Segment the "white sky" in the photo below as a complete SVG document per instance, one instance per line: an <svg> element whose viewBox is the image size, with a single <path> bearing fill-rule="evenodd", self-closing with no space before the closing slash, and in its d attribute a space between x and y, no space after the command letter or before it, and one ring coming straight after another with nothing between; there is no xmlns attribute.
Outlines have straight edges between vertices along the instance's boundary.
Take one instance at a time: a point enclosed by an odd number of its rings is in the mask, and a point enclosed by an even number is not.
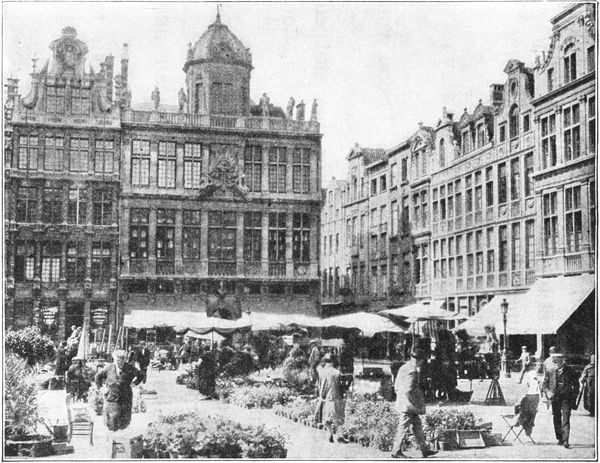
<svg viewBox="0 0 600 463"><path fill-rule="evenodd" d="M413 133L419 120L430 126L436 124L444 106L459 116L466 106L471 111L480 99L488 103L490 83L504 83L504 66L511 57L531 65L536 54L547 50L551 31L550 19L568 4L559 2L453 3L222 3L221 19L252 52L254 69L251 81L251 97L257 102L262 92L267 92L273 103L284 108L290 96L305 101L309 115L312 98L317 98L323 139L323 183L327 183L331 176L345 177L345 156L356 141L364 147L391 148ZM74 26L89 48L88 59L97 71L106 54L114 54L117 74L123 42L130 43L130 84L134 103L150 101L150 94L156 84L161 90L161 104L176 104L178 91L184 84L183 66L189 41L194 43L215 19L217 3L9 3L3 2L3 51L4 77L19 77L21 94L28 93L32 54L39 56L38 70L51 55L49 43L60 36L63 26Z"/></svg>

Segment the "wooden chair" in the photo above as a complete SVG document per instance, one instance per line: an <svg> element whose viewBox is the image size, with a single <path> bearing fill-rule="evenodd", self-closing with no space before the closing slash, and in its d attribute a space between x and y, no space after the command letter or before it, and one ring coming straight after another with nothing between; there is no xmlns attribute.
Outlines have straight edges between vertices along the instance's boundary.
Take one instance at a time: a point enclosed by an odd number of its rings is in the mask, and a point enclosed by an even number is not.
<svg viewBox="0 0 600 463"><path fill-rule="evenodd" d="M521 433L525 430L527 436L534 445L535 441L531 437L531 431L535 423L538 407L540 395L538 394L526 394L521 400L519 404L515 406L515 414L505 415L501 415L504 420L509 427L508 432L503 436L502 443L506 439L511 431L515 436L514 440L518 440L523 446L523 442L520 438ZM517 434L514 428L520 428Z"/></svg>
<svg viewBox="0 0 600 463"><path fill-rule="evenodd" d="M92 418L89 413L87 406L79 406L72 404L68 408L69 430L69 436L68 440L70 444L73 435L82 435L86 436L89 435L89 440L90 446L94 446L93 439L93 433L94 423Z"/></svg>

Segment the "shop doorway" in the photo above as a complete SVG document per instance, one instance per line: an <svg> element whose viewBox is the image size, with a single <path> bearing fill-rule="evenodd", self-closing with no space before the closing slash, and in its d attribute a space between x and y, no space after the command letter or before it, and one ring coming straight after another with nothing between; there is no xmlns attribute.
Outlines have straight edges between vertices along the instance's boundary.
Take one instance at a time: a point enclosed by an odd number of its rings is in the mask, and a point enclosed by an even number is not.
<svg viewBox="0 0 600 463"><path fill-rule="evenodd" d="M65 306L65 340L70 336L72 331L71 328L74 325L78 327L83 327L84 318L85 302L67 302Z"/></svg>

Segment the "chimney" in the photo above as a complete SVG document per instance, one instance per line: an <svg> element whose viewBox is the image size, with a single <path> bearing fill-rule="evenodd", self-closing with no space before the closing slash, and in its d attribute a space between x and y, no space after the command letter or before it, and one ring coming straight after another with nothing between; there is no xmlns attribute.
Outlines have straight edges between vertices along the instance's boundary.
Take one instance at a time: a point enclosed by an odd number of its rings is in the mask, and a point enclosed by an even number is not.
<svg viewBox="0 0 600 463"><path fill-rule="evenodd" d="M128 44L124 42L123 47L121 62L121 76L125 85L127 85L128 79L128 69L129 53Z"/></svg>
<svg viewBox="0 0 600 463"><path fill-rule="evenodd" d="M490 101L492 106L496 107L500 106L503 102L504 92L504 84L492 84L490 87Z"/></svg>
<svg viewBox="0 0 600 463"><path fill-rule="evenodd" d="M111 54L105 58L106 68L107 90L107 96L110 102L111 100L112 102L113 86L114 64L114 58Z"/></svg>

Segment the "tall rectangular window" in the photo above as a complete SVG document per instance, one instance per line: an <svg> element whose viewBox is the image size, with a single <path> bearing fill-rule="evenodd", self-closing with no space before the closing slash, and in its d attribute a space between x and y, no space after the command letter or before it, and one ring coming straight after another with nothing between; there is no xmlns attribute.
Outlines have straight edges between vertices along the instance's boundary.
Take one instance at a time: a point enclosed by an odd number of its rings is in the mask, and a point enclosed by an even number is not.
<svg viewBox="0 0 600 463"><path fill-rule="evenodd" d="M566 246L567 252L577 252L581 250L582 230L581 190L581 186L575 186L570 188L565 188L565 211L566 233Z"/></svg>
<svg viewBox="0 0 600 463"><path fill-rule="evenodd" d="M574 105L563 109L563 126L564 128L563 135L564 153L565 161L569 161L580 157L581 151L580 128L580 117L579 104Z"/></svg>
<svg viewBox="0 0 600 463"><path fill-rule="evenodd" d="M393 163L390 168L390 188L394 187L397 181L397 163Z"/></svg>
<svg viewBox="0 0 600 463"><path fill-rule="evenodd" d="M555 166L557 162L556 141L556 118L554 114L541 118L541 131L542 153L542 164L544 169Z"/></svg>
<svg viewBox="0 0 600 463"><path fill-rule="evenodd" d="M401 180L402 182L406 182L408 180L407 175L408 177L408 168L407 161L408 163L408 158L403 158L401 161Z"/></svg>
<svg viewBox="0 0 600 463"><path fill-rule="evenodd" d="M94 168L95 173L112 173L114 170L114 144L113 140L96 140L95 145Z"/></svg>
<svg viewBox="0 0 600 463"><path fill-rule="evenodd" d="M113 198L112 191L101 189L95 189L92 194L92 224L97 225L112 225L112 214Z"/></svg>
<svg viewBox="0 0 600 463"><path fill-rule="evenodd" d="M377 195L377 179L372 179L371 182L371 196L373 196Z"/></svg>
<svg viewBox="0 0 600 463"><path fill-rule="evenodd" d="M310 193L310 149L306 148L295 148L293 155L293 172L292 170L293 178L293 192L296 193L304 193L302 194Z"/></svg>
<svg viewBox="0 0 600 463"><path fill-rule="evenodd" d="M511 160L510 164L511 172L511 200L517 200L520 198L521 182L520 159L518 157Z"/></svg>
<svg viewBox="0 0 600 463"><path fill-rule="evenodd" d="M498 165L498 203L503 204L507 202L507 180L506 163L502 163Z"/></svg>
<svg viewBox="0 0 600 463"><path fill-rule="evenodd" d="M108 282L111 277L111 256L112 246L110 242L100 242L92 242L92 251L91 274L92 282Z"/></svg>
<svg viewBox="0 0 600 463"><path fill-rule="evenodd" d="M390 232L390 236L396 236L398 233L398 221L399 217L398 208L398 203L396 200L391 202L391 212L392 218L391 216Z"/></svg>
<svg viewBox="0 0 600 463"><path fill-rule="evenodd" d="M569 83L577 78L577 73L576 52L573 45L568 45L564 51L564 79L565 83Z"/></svg>
<svg viewBox="0 0 600 463"><path fill-rule="evenodd" d="M251 192L262 192L262 146L246 146L244 154L244 162L245 184Z"/></svg>
<svg viewBox="0 0 600 463"><path fill-rule="evenodd" d="M246 212L244 215L244 260L247 262L261 262L262 246L262 212Z"/></svg>
<svg viewBox="0 0 600 463"><path fill-rule="evenodd" d="M157 209L156 241L156 258L164 260L174 260L175 250L174 244L175 222L175 209Z"/></svg>
<svg viewBox="0 0 600 463"><path fill-rule="evenodd" d="M16 241L14 269L14 278L16 282L21 282L30 281L34 279L36 252L36 241Z"/></svg>
<svg viewBox="0 0 600 463"><path fill-rule="evenodd" d="M486 207L490 207L493 206L494 202L493 167L487 167L485 175L486 181Z"/></svg>
<svg viewBox="0 0 600 463"><path fill-rule="evenodd" d="M429 223L428 204L428 193L425 189L425 191L421 191L421 197L422 219L422 227L428 227Z"/></svg>
<svg viewBox="0 0 600 463"><path fill-rule="evenodd" d="M15 220L18 222L22 222L31 223L36 221L37 217L37 206L38 202L37 195L37 187L19 187L17 191Z"/></svg>
<svg viewBox="0 0 600 463"><path fill-rule="evenodd" d="M508 270L508 245L507 226L500 226L498 230L499 257L499 271L503 272Z"/></svg>
<svg viewBox="0 0 600 463"><path fill-rule="evenodd" d="M202 145L197 143L186 143L184 146L184 188L199 188L200 184L202 165Z"/></svg>
<svg viewBox="0 0 600 463"><path fill-rule="evenodd" d="M232 211L210 211L208 214L208 246L209 274L223 274L232 275L236 273L236 256L237 244L236 240L237 224L236 212Z"/></svg>
<svg viewBox="0 0 600 463"><path fill-rule="evenodd" d="M64 138L56 136L46 136L45 140L44 161L44 170L51 171L63 171L64 142Z"/></svg>
<svg viewBox="0 0 600 463"><path fill-rule="evenodd" d="M286 230L286 214L283 212L269 212L268 251L268 258L270 263L281 263L285 262L285 252Z"/></svg>
<svg viewBox="0 0 600 463"><path fill-rule="evenodd" d="M175 188L176 162L176 146L175 142L159 142L158 162L157 183L157 187L168 188Z"/></svg>
<svg viewBox="0 0 600 463"><path fill-rule="evenodd" d="M57 86L46 86L46 112L50 113L61 114L65 113L65 88Z"/></svg>
<svg viewBox="0 0 600 463"><path fill-rule="evenodd" d="M38 137L33 135L29 136L19 136L18 168L22 170L38 170L38 151L39 147L38 142Z"/></svg>
<svg viewBox="0 0 600 463"><path fill-rule="evenodd" d="M525 188L525 197L529 197L534 194L533 185L534 180L533 179L534 170L533 159L533 153L529 153L525 155L524 162L524 168L525 176L524 174Z"/></svg>
<svg viewBox="0 0 600 463"><path fill-rule="evenodd" d="M183 259L198 260L200 259L201 232L201 211L197 210L183 210L183 228L182 233Z"/></svg>
<svg viewBox="0 0 600 463"><path fill-rule="evenodd" d="M516 270L520 269L521 265L521 256L522 258L521 249L521 242L520 223L516 222L511 225L512 245L511 251L512 253L511 260L512 270Z"/></svg>
<svg viewBox="0 0 600 463"><path fill-rule="evenodd" d="M535 264L535 224L534 220L529 220L525 222L525 269L533 269Z"/></svg>
<svg viewBox="0 0 600 463"><path fill-rule="evenodd" d="M543 195L543 208L544 234L544 255L553 255L557 253L558 230L557 201L557 192L552 192Z"/></svg>
<svg viewBox="0 0 600 463"><path fill-rule="evenodd" d="M74 138L76 137L70 139L69 150L69 170L72 172L88 172L89 146L89 142L88 138Z"/></svg>
<svg viewBox="0 0 600 463"><path fill-rule="evenodd" d="M352 245L355 246L357 245L357 222L358 218L357 217L353 217L352 220L352 227L351 231L352 239Z"/></svg>
<svg viewBox="0 0 600 463"><path fill-rule="evenodd" d="M149 209L131 209L130 214L130 225L129 248L129 256L132 258L139 258L148 259L148 256Z"/></svg>
<svg viewBox="0 0 600 463"><path fill-rule="evenodd" d="M595 69L595 46L593 45L587 48L587 72L593 72Z"/></svg>
<svg viewBox="0 0 600 463"><path fill-rule="evenodd" d="M473 197L472 182L472 178L469 174L466 178L465 183L465 213L469 213L473 211Z"/></svg>
<svg viewBox="0 0 600 463"><path fill-rule="evenodd" d="M310 262L310 217L308 213L293 213L292 232L292 258L294 262ZM336 246L337 248L338 235L336 235Z"/></svg>
<svg viewBox="0 0 600 463"><path fill-rule="evenodd" d="M67 242L66 271L66 281L69 283L82 283L85 281L86 273L87 253L86 248L86 243L81 241Z"/></svg>
<svg viewBox="0 0 600 463"><path fill-rule="evenodd" d="M590 242L591 248L595 250L596 242L595 244L596 236L596 208L595 206L596 202L596 198L595 181L590 181L589 186L589 218Z"/></svg>
<svg viewBox="0 0 600 463"><path fill-rule="evenodd" d="M287 156L285 147L271 147L269 150L269 192L276 193L286 193L287 175Z"/></svg>
<svg viewBox="0 0 600 463"><path fill-rule="evenodd" d="M595 97L589 97L587 106L588 112L588 154L595 154L596 146L596 126Z"/></svg>
<svg viewBox="0 0 600 463"><path fill-rule="evenodd" d="M148 140L133 140L132 143L131 166L131 184L134 186L149 186L149 175L150 153L150 145Z"/></svg>
<svg viewBox="0 0 600 463"><path fill-rule="evenodd" d="M58 282L60 277L60 272L62 249L62 245L60 241L45 241L41 243L42 248L41 253L42 257L41 276L41 282Z"/></svg>
<svg viewBox="0 0 600 463"><path fill-rule="evenodd" d="M554 88L554 70L553 68L549 68L547 71L547 86L548 92L552 92Z"/></svg>
<svg viewBox="0 0 600 463"><path fill-rule="evenodd" d="M81 115L86 115L90 114L90 89L81 87L72 87L72 103L71 110L72 114Z"/></svg>
<svg viewBox="0 0 600 463"><path fill-rule="evenodd" d="M42 206L42 222L47 223L62 223L62 214L63 194L62 189L58 188L45 187L43 191Z"/></svg>
<svg viewBox="0 0 600 463"><path fill-rule="evenodd" d="M387 180L386 175L382 175L381 177L380 175L379 189L380 193L386 191L387 189Z"/></svg>
<svg viewBox="0 0 600 463"><path fill-rule="evenodd" d="M67 216L67 222L71 224L87 224L87 191L83 188L71 188L69 191L69 198Z"/></svg>

